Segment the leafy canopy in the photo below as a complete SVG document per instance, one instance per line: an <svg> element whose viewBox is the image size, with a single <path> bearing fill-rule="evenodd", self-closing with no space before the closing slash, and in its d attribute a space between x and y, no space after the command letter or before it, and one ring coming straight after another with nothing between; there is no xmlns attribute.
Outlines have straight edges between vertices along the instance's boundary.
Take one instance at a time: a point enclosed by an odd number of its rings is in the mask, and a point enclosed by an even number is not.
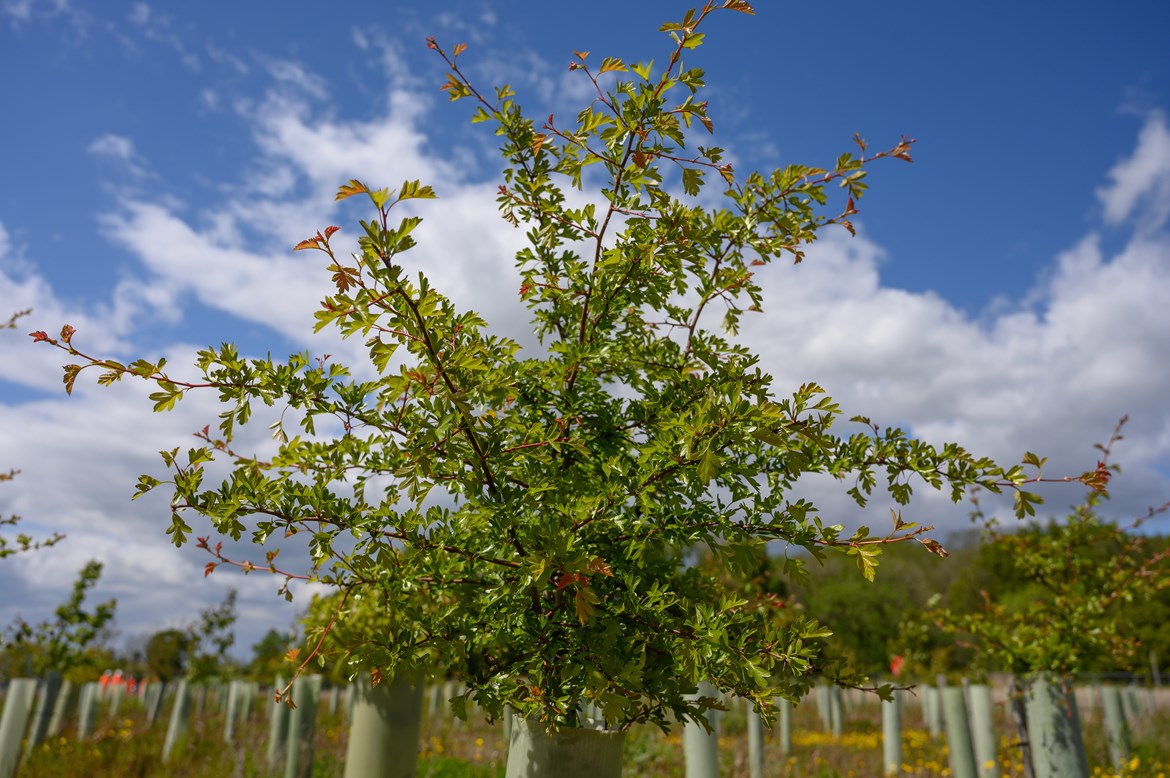
<svg viewBox="0 0 1170 778"><path fill-rule="evenodd" d="M6 650L24 651L31 658L33 675L40 675L52 670L64 673L84 663L87 650L109 638L108 630L115 615L117 601L112 599L94 606L92 610L85 609L86 594L98 583L104 565L91 559L82 569L73 585L69 598L55 609L54 618L35 625L18 618L10 628L6 637Z"/></svg>
<svg viewBox="0 0 1170 778"><path fill-rule="evenodd" d="M816 382L781 391L735 334L743 316L764 306L756 269L782 258L799 263L823 228L849 223L866 188L866 166L880 158L909 159L910 139L873 154L861 139L827 168L796 165L739 176L718 147L697 142L714 127L702 95L704 73L687 61L704 40L699 28L718 7L751 13L743 0L708 3L663 28L672 41L663 64L575 54L569 68L587 81L594 96L575 117L532 120L506 85L485 96L459 65L466 46L429 45L448 66L446 94L473 104L472 121L493 127L507 166L496 198L504 220L525 232L526 245L516 256L520 297L529 308L541 348L530 350L492 333L478 313L457 308L408 257L421 216L439 194L418 180L385 190L351 179L336 196L368 200L372 216L360 224L357 251L347 257L334 246L339 227L328 227L295 248L323 252L334 288L316 313L316 326L363 339L370 362L354 368L301 352L281 361L242 357L231 343L199 352L197 380L180 380L146 359L127 364L83 354L67 325L58 339L33 334L81 360L64 368L67 391L82 370L97 366L102 385L132 374L154 383L155 410L168 410L190 390L216 391L224 407L216 432L204 428L197 447L162 452L167 477L141 476L139 494L165 486L173 494L170 534L177 546L189 542L191 513L209 518L217 534L262 544L305 533L313 564L305 573L277 568L275 550L262 562L237 561L202 539L218 564L309 578L344 590L360 588L393 605L394 640L356 649L384 675L442 667L462 674L471 696L492 715L506 705L550 723L574 724L580 701L593 700L611 723L670 720L711 703L684 700L700 679L757 700L802 694L816 674L827 629L798 613L781 619L693 561L698 548L733 571L754 569L766 544L847 552L871 579L883 544L913 539L942 554L923 528L896 515L888 535L825 520L794 486L813 472L837 478L860 507L882 492L904 506L922 483L958 499L972 486L1015 490L1017 513L1030 514L1038 498L1022 487L1040 477L972 455L958 445L933 446L855 416L852 432L836 432L843 412ZM235 451L232 438L259 407L280 446L271 457ZM229 463L229 476L209 487L202 482L213 459ZM829 205L835 186L845 202Z"/></svg>
<svg viewBox="0 0 1170 778"><path fill-rule="evenodd" d="M1115 466L1107 465L1114 445L1122 439L1123 418L1106 444L1097 446L1103 453L1097 477L1085 499L1064 521L1007 531L992 517L985 516L976 504L975 519L984 523L989 555L997 564L995 581L980 590L977 606L969 610L936 607L926 617L973 648L985 669L1002 670L1021 675L1041 672L1064 678L1091 669L1125 667L1138 647L1133 624L1148 619L1148 604L1170 587L1170 548L1133 531L1145 521L1170 509L1169 501L1124 526L1099 516L1097 507L1108 495L1106 488Z"/></svg>

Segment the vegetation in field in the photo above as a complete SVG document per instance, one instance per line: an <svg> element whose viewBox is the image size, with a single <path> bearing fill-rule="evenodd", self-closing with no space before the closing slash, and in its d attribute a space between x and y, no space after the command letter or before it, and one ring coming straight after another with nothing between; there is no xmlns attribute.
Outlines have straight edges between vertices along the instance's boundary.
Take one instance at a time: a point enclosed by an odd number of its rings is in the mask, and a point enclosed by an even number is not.
<svg viewBox="0 0 1170 778"><path fill-rule="evenodd" d="M177 757L163 769L159 761L165 726L146 727L142 708L132 701L123 707L116 722L102 716L102 725L91 739L78 743L70 730L37 748L22 765L19 778L74 778L78 776L173 776L177 778L212 778L216 776L272 778L283 773L269 771L264 761L267 726L265 706L258 704L230 747L223 743L224 715L211 699L203 715L195 718ZM880 774L881 737L878 704L873 696L856 695L841 738L823 730L811 698L795 708L793 753L782 755L774 731L765 738L767 778L869 778ZM420 741L419 778L501 778L506 755L502 727L487 725L479 714L461 723L442 713L427 719ZM1170 726L1170 711L1165 708L1138 723L1134 751L1120 772L1109 769L1106 747L1094 710L1087 711L1087 745L1094 778L1153 778L1170 775L1170 743L1158 736ZM677 730L665 735L654 727L641 725L632 729L626 745L626 775L650 778L683 778L682 742ZM908 707L901 775L929 778L947 775L947 753L944 738L929 733L916 705ZM336 716L323 709L317 732L313 770L315 778L339 778L343 771L347 726L343 707ZM744 705L735 703L720 719L721 776L729 778L748 774ZM1004 736L1000 744L1000 769L1003 776L1025 775L1013 737ZM998 723L1005 732L1007 724L1001 708Z"/></svg>

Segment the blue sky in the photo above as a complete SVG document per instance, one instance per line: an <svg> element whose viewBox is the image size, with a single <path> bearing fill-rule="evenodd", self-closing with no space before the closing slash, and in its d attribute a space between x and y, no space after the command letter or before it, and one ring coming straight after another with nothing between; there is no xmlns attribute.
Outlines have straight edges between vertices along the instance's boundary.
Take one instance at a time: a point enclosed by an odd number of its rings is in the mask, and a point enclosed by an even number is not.
<svg viewBox="0 0 1170 778"><path fill-rule="evenodd" d="M62 596L73 571L94 554L107 561L106 589L128 607L119 622L128 634L182 621L195 605L217 601L228 584L242 585L248 640L291 616L277 608L270 581L215 580L195 585L204 557L166 547L164 506L127 503L137 473L157 470L154 451L182 443L214 413L198 403L166 419L142 412L142 391L81 389L71 400L62 396L58 356L32 347L22 333L73 323L94 352L184 360L198 346L232 339L252 353L283 353L309 345L311 308L327 287L316 258L290 254L289 247L329 223L352 226L355 214L332 203L335 186L353 176L384 185L415 177L434 183L442 199L424 227L419 251L456 300L484 312L505 331L524 334L510 264L518 239L495 218L493 140L439 93L444 68L422 41L470 44L463 64L482 85L511 82L533 115L576 114L582 91L566 67L572 50L663 62L669 51L658 25L681 15L687 4L596 1L574 14L543 2L280 4L209 2L179 4L61 0L0 0L0 80L7 119L0 123L0 312L33 307L18 333L0 333L0 465L21 468L21 478L0 490L0 513L22 513L28 529L63 529L71 540L42 555L3 563L0 622L18 611L35 618ZM1165 44L1170 8L1164 3L900 4L758 2L756 16L720 13L707 24L708 42L688 60L707 71L717 135L742 171L796 162L828 165L858 131L877 149L913 136L915 162L874 165L854 242L834 235L801 268L771 269L768 314L745 330L781 384L817 379L853 411L1009 459L1033 449L1071 473L1091 465L1092 449L1123 413L1132 417L1114 506L1123 514L1170 498L1170 130L1170 63ZM962 513L927 500L924 513L945 526L960 526ZM1053 511L1076 500L1065 492Z"/></svg>

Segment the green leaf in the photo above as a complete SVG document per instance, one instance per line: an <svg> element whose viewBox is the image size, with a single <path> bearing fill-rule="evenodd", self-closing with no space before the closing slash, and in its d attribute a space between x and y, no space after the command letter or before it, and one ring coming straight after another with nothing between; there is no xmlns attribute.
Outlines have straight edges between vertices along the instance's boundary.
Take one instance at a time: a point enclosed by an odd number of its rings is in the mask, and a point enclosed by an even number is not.
<svg viewBox="0 0 1170 778"><path fill-rule="evenodd" d="M693 196L698 195L701 189L703 181L703 172L697 169L688 167L683 169L682 178L684 191L689 195Z"/></svg>
<svg viewBox="0 0 1170 778"><path fill-rule="evenodd" d="M718 455L715 451L708 449L702 456L698 464L697 474L699 479L703 484L707 484L716 476L719 464L719 459Z"/></svg>
<svg viewBox="0 0 1170 778"><path fill-rule="evenodd" d="M608 72L618 71L619 72L627 72L627 68L621 59L613 57L606 57L603 62L599 71L599 75Z"/></svg>

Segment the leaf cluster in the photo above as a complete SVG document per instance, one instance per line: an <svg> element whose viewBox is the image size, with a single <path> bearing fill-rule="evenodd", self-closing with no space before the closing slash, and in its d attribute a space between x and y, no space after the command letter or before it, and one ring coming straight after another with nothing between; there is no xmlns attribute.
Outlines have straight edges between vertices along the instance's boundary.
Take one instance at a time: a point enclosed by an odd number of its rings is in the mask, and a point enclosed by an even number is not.
<svg viewBox="0 0 1170 778"><path fill-rule="evenodd" d="M714 129L702 93L704 72L683 62L704 40L699 28L717 8L751 12L743 0L709 3L664 28L672 42L665 66L606 57L595 69L583 51L569 65L596 95L569 121L530 119L506 85L487 98L459 66L462 44L449 56L432 40L429 44L450 68L444 88L451 99L474 103L472 121L494 126L506 165L497 200L503 218L527 237L516 258L520 292L542 345L536 354L492 333L478 313L458 309L409 259L419 215L397 217L404 202L434 200L432 188L412 180L391 191L351 179L336 196L368 200L371 212L348 259L333 248L340 228L331 225L295 248L322 252L334 287L316 314L316 326L363 340L369 364L360 370L302 352L281 361L243 358L230 343L198 353L196 380L172 378L161 361L125 365L87 355L74 346L72 328L32 336L81 360L65 369L67 390L83 368L104 368L100 383L132 375L156 384L155 410L166 411L191 390L214 391L224 405L216 433L204 428L199 446L162 452L167 477L141 476L138 494L164 487L172 493L171 537L178 546L189 540L191 513L208 518L220 536L262 544L298 535L307 540L312 565L304 576L344 591L321 634L337 629L357 666L459 672L476 702L494 716L507 706L550 723L572 724L583 700L593 702L615 726L695 716L702 708L684 697L705 679L747 698L799 697L826 667L828 629L801 613L777 615L689 556L699 548L733 571L756 562L770 542L822 554L842 550L872 579L883 546L910 539L940 553L927 528L894 515L889 532L846 531L798 494L797 481L808 474L829 474L864 508L876 494L907 506L915 489L925 485L958 499L972 486L1016 491L1021 514L1034 502L1023 486L1041 477L1009 471L954 444L934 446L843 412L816 382L780 391L749 349L734 339L742 316L763 309L758 269L782 258L798 264L823 228L850 225L869 165L882 157L909 159L909 139L873 155L862 140L827 168L798 165L739 177L718 147L699 145L693 136ZM270 408L277 453L265 458L233 449L233 436L259 406ZM234 561L200 538L219 564L278 573L272 551L263 563ZM217 484L203 484L211 461L227 461L231 473Z"/></svg>
<svg viewBox="0 0 1170 778"><path fill-rule="evenodd" d="M1018 674L1040 673L1065 676L1103 667L1127 666L1137 647L1133 616L1170 587L1170 547L1134 530L1147 520L1170 509L1168 502L1126 525L1101 517L1096 506L1109 495L1103 489L1115 467L1107 464L1112 447L1119 440L1124 418L1106 444L1099 447L1104 453L1093 488L1067 518L1044 525L1034 523L1014 531L1007 531L993 518L984 517L977 504L974 518L986 526L985 563L995 574L979 592L979 600L971 609L937 608L929 615L941 628L973 646L984 665Z"/></svg>
<svg viewBox="0 0 1170 778"><path fill-rule="evenodd" d="M5 650L27 651L33 662L33 673L38 676L50 670L66 672L83 662L87 649L105 639L116 612L116 599L96 605L92 610L85 609L85 600L89 591L100 580L103 564L91 560L82 569L73 585L69 598L55 609L54 618L35 625L18 618L5 635Z"/></svg>

